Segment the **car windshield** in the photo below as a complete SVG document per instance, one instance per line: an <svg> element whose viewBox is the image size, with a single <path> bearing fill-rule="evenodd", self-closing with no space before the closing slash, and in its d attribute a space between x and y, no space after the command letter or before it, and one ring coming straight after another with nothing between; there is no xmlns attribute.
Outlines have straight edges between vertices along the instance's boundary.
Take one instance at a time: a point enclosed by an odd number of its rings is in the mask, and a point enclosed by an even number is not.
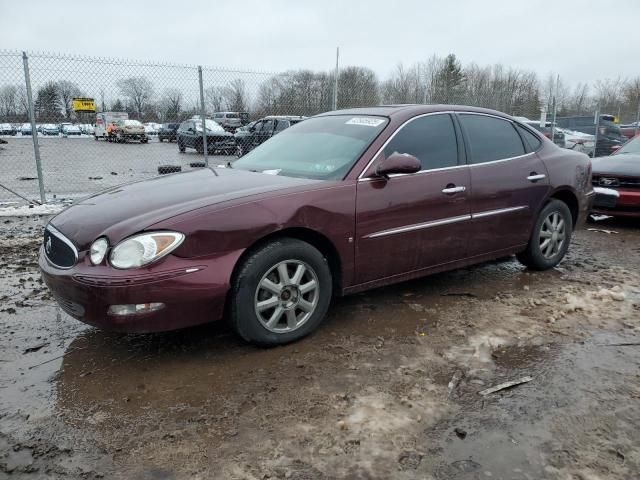
<svg viewBox="0 0 640 480"><path fill-rule="evenodd" d="M286 176L326 180L334 180L343 178L364 151L385 127L389 121L385 117L343 115L312 118L283 131L235 162L233 168Z"/></svg>
<svg viewBox="0 0 640 480"><path fill-rule="evenodd" d="M223 132L224 128L214 121L210 119L206 119L206 123L205 123L207 131L214 132ZM195 125L196 129L198 132L202 132L202 120L195 120Z"/></svg>
<svg viewBox="0 0 640 480"><path fill-rule="evenodd" d="M124 123L125 126L132 126L139 127L143 125L137 120L125 120Z"/></svg>
<svg viewBox="0 0 640 480"><path fill-rule="evenodd" d="M623 154L640 154L640 136L629 141L619 149L616 153L616 155Z"/></svg>

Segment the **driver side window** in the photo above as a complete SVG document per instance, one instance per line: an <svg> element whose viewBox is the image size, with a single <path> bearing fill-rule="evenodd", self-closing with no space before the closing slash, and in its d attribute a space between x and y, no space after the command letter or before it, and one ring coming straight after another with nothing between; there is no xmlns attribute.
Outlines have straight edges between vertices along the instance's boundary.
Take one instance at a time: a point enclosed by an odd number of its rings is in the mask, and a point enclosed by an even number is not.
<svg viewBox="0 0 640 480"><path fill-rule="evenodd" d="M401 128L384 149L385 158L396 152L409 154L415 156L421 163L422 170L428 170L458 166L458 150L456 136L452 118L449 114L437 114L421 117L411 121Z"/></svg>

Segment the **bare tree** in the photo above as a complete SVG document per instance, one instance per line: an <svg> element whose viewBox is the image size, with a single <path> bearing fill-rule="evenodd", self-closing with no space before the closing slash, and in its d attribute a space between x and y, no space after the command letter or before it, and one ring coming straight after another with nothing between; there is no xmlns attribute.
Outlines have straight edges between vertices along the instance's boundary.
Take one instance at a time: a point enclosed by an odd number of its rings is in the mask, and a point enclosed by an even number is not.
<svg viewBox="0 0 640 480"><path fill-rule="evenodd" d="M133 111L137 113L139 119L142 120L145 109L153 96L154 92L152 83L145 77L131 77L117 81L117 85L122 95L126 97L130 102Z"/></svg>
<svg viewBox="0 0 640 480"><path fill-rule="evenodd" d="M76 84L67 80L61 80L57 82L57 87L63 112L66 119L71 119L74 113L73 110L73 98L82 96L80 89Z"/></svg>
<svg viewBox="0 0 640 480"><path fill-rule="evenodd" d="M206 107L211 113L218 112L223 110L224 94L224 88L216 86L211 86L206 89L204 93L205 97L205 103Z"/></svg>
<svg viewBox="0 0 640 480"><path fill-rule="evenodd" d="M228 84L223 91L223 95L227 110L241 112L246 111L248 102L246 90L244 81L240 79L235 79Z"/></svg>
<svg viewBox="0 0 640 480"><path fill-rule="evenodd" d="M18 87L14 85L6 85L0 88L0 118L4 121L16 121L18 116Z"/></svg>
<svg viewBox="0 0 640 480"><path fill-rule="evenodd" d="M377 77L372 70L364 67L349 66L342 69L339 74L338 83L338 107L343 108L378 105L379 101L378 82Z"/></svg>
<svg viewBox="0 0 640 480"><path fill-rule="evenodd" d="M164 89L159 105L159 115L161 119L175 121L179 119L181 115L183 96L180 90L174 88Z"/></svg>

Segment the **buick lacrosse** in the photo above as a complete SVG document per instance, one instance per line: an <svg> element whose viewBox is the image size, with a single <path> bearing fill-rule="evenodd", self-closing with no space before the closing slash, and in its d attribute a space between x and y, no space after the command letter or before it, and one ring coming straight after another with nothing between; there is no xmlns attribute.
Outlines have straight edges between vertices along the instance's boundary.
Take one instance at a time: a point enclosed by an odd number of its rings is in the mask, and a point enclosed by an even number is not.
<svg viewBox="0 0 640 480"><path fill-rule="evenodd" d="M559 148L536 131L499 112L465 106L403 105L335 111L313 117L280 133L234 163L122 185L80 201L53 218L46 227L39 262L42 275L63 310L79 320L101 328L127 332L147 332L169 330L226 318L242 338L260 345L283 344L301 338L317 328L327 313L331 298L514 254L528 268L542 270L557 266L568 249L573 230L584 219L592 203L591 168L587 155Z"/></svg>

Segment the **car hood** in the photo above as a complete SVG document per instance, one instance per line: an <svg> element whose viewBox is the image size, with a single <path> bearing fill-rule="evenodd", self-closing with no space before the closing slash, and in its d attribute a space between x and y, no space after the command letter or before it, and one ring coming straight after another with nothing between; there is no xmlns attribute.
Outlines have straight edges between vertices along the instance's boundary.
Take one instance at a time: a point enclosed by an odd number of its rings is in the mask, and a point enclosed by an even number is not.
<svg viewBox="0 0 640 480"><path fill-rule="evenodd" d="M156 223L193 210L213 205L245 200L260 195L276 194L286 189L294 190L321 183L321 181L278 176L224 168L214 169L205 168L189 172L164 176L148 180L118 186L82 200L66 209L51 220L51 224L75 243L78 248L85 249L98 237L107 236L112 244L128 236L143 230Z"/></svg>
<svg viewBox="0 0 640 480"><path fill-rule="evenodd" d="M624 176L635 176L640 177L640 154L618 154L605 157L598 157L592 160L592 166L593 174L610 174Z"/></svg>

